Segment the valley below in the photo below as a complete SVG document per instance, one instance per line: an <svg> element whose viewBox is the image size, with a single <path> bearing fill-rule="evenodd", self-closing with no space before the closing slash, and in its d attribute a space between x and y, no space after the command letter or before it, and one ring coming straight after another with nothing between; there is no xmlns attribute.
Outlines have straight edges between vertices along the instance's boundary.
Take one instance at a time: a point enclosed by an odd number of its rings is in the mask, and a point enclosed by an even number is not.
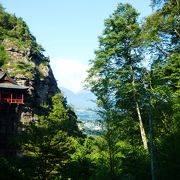
<svg viewBox="0 0 180 180"><path fill-rule="evenodd" d="M76 110L75 111L78 118L79 124L78 122L79 126L79 127L85 134L90 135L97 135L101 133L102 129L101 122L100 124L100 119L98 115L95 111L91 110L83 109L78 109Z"/></svg>
<svg viewBox="0 0 180 180"><path fill-rule="evenodd" d="M79 127L85 134L90 135L96 135L101 133L102 129L102 127L100 122L100 118L97 113L97 108L95 103L96 99L96 98L91 92L87 90L83 90L77 93L74 93L70 90L63 87L59 88L61 89L63 93L66 98L68 103L74 110L78 118L78 121Z"/></svg>

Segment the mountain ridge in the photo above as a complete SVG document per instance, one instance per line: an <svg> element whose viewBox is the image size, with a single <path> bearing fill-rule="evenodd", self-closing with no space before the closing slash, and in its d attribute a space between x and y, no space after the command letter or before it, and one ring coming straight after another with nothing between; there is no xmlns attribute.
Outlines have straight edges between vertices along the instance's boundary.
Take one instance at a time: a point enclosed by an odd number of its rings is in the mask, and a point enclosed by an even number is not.
<svg viewBox="0 0 180 180"><path fill-rule="evenodd" d="M72 91L64 87L60 87L60 88L64 95L67 99L68 103L74 107L76 109L74 110L79 109L95 109L96 107L96 102L95 104L96 99L95 95L89 91L87 90L82 90L77 93L75 93Z"/></svg>

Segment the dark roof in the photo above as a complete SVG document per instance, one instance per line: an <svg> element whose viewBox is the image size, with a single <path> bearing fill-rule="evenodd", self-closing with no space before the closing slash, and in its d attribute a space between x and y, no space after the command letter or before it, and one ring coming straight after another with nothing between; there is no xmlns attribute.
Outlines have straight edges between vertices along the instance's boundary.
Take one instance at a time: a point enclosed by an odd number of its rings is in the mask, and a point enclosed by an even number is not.
<svg viewBox="0 0 180 180"><path fill-rule="evenodd" d="M0 82L0 88L4 88L8 89L6 88L11 89L23 89L21 90L25 89L24 90L29 88L25 86L22 86L14 84L5 83L1 84Z"/></svg>
<svg viewBox="0 0 180 180"><path fill-rule="evenodd" d="M10 77L9 78L8 74L5 72L4 71L2 75L0 75L0 80L2 80L6 77L9 82L17 85L16 81L14 80Z"/></svg>
<svg viewBox="0 0 180 180"><path fill-rule="evenodd" d="M7 76L9 75L5 72L4 71L2 75L0 75L0 88L4 88L15 89L22 89L23 90L28 89L28 87L19 85L15 82L17 81L14 81L11 77ZM5 81L5 80L9 82L8 83L6 82L2 82L4 81Z"/></svg>

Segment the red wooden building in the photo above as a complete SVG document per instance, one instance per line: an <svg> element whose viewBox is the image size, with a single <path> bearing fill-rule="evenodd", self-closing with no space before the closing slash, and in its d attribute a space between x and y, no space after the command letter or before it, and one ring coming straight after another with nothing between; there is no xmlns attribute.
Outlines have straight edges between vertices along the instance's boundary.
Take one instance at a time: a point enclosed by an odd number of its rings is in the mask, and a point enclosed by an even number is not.
<svg viewBox="0 0 180 180"><path fill-rule="evenodd" d="M8 76L6 72L3 72L2 76L1 74L0 77L0 103L18 104L24 104L24 94L27 89L28 89L27 87L18 85L13 79Z"/></svg>

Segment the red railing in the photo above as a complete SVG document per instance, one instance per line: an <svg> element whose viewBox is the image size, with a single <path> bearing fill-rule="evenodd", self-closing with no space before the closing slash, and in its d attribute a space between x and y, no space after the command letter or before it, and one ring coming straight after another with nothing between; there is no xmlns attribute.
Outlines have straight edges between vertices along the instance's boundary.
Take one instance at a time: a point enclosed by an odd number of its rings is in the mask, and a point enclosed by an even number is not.
<svg viewBox="0 0 180 180"><path fill-rule="evenodd" d="M0 102L4 103L8 103L12 104L10 103L15 104L24 104L24 103L23 99L19 99L7 98L0 98Z"/></svg>
<svg viewBox="0 0 180 180"><path fill-rule="evenodd" d="M15 104L24 104L24 95L23 93L15 92L11 91L13 90L1 90L0 88L0 103L4 103Z"/></svg>

